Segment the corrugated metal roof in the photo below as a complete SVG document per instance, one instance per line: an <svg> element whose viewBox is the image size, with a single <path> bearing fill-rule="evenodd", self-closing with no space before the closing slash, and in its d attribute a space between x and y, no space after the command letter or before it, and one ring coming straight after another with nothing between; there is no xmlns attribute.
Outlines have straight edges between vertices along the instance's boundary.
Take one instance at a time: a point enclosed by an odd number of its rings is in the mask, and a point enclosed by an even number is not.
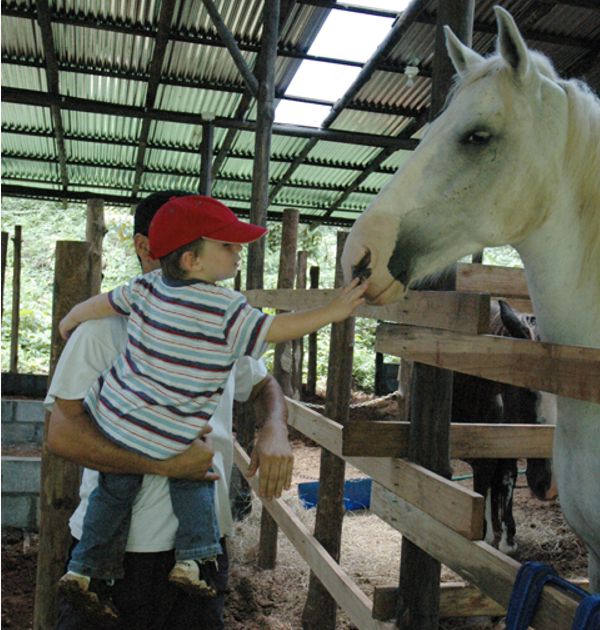
<svg viewBox="0 0 600 630"><path fill-rule="evenodd" d="M151 112L146 111L163 0L51 0L49 4L54 55L58 64L58 100L49 98L45 51L34 0L5 0L2 4L3 105L2 182L9 194L80 199L96 193L115 203L130 203L135 190L139 196L166 188L198 190L204 119L215 116L214 157L219 156L219 167L213 174L213 193L243 213L251 206L255 131L245 125L256 119L256 100L245 96L247 89L233 58L219 37L202 0L174 0L169 33ZM389 138L420 138L424 129L414 125L417 115L422 124L430 102L431 81L437 0L422 0L423 10L349 103L333 120L326 138L311 138L311 130L278 124L271 143L270 183L273 194L268 216L277 218L285 207L297 207L305 220L323 220L337 224L352 221L411 153L403 149L383 149ZM495 3L512 11L530 46L550 56L561 76L583 75L596 91L600 86L600 10L576 1L477 0L473 47L484 54L495 47ZM337 7L332 0L299 0L281 3L289 11L280 31L275 77L277 95L282 96L326 16ZM255 70L261 43L264 0L215 0L215 4L249 68ZM59 144L56 137L49 103L60 107L68 181L61 179ZM412 82L402 73L406 65L418 65L419 75ZM145 148L141 178L135 181L141 146ZM385 156L385 160L362 181L363 171ZM363 10L338 6L340 10Z"/></svg>

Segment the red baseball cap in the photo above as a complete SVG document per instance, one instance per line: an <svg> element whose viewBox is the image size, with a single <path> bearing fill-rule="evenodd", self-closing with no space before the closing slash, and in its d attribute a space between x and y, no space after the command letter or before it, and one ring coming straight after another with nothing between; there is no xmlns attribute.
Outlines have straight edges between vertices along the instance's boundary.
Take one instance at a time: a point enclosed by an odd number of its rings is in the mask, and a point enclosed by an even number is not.
<svg viewBox="0 0 600 630"><path fill-rule="evenodd" d="M203 237L214 240L235 243L247 243L257 240L266 234L268 230L260 226L240 221L226 205L211 197L199 195L173 197L161 206L151 221L148 234L151 257L156 259L161 258L183 246Z"/></svg>

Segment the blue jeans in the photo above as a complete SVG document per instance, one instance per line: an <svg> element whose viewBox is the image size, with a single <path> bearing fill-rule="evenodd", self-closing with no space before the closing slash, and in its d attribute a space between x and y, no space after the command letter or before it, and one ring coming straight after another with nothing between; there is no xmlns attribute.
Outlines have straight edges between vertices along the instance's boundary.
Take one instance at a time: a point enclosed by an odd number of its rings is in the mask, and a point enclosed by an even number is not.
<svg viewBox="0 0 600 630"><path fill-rule="evenodd" d="M81 539L73 551L68 567L69 570L98 579L107 580L123 578L123 558L125 551L133 503L142 483L142 475L106 474L101 472L98 486L90 496L84 520ZM171 499L174 512L179 522L175 543L175 561L188 560L203 561L221 554L220 535L214 506L214 482L169 479Z"/></svg>

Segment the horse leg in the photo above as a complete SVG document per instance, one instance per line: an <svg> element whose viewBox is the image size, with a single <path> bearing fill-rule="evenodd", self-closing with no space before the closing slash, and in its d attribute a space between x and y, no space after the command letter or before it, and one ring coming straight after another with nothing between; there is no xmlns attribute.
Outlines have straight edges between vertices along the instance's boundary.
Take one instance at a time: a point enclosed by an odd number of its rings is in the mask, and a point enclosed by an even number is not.
<svg viewBox="0 0 600 630"><path fill-rule="evenodd" d="M501 460L498 470L497 488L499 489L500 499L501 529L501 537L498 548L502 552L510 555L515 553L517 549L517 545L515 541L516 527L513 514L513 503L514 489L516 485L517 475L517 460Z"/></svg>
<svg viewBox="0 0 600 630"><path fill-rule="evenodd" d="M495 539L494 526L494 508L492 502L492 480L496 462L495 460L478 459L468 461L473 469L473 487L474 491L483 496L485 501L484 524L484 540L489 544L493 544Z"/></svg>

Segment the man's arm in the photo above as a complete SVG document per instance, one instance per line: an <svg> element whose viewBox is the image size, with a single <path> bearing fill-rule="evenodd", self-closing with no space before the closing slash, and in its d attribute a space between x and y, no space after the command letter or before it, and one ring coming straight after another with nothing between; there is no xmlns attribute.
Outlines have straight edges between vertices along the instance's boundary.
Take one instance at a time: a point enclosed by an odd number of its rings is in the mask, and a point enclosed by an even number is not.
<svg viewBox="0 0 600 630"><path fill-rule="evenodd" d="M293 465L293 453L288 438L287 415L287 405L281 388L273 376L269 374L254 387L250 400L254 403L256 416L258 420L260 428L253 450L247 475L252 476L259 470L259 492L260 496L271 499L280 497L283 489L289 489L291 484Z"/></svg>
<svg viewBox="0 0 600 630"><path fill-rule="evenodd" d="M150 474L195 480L205 479L213 480L219 477L215 473L207 473L212 461L213 449L209 441L198 439L184 452L172 458L164 460L156 460L122 448L105 437L92 422L85 411L81 400L68 400L57 398L52 409L48 430L47 443L49 450L55 454L76 463L102 472L132 474Z"/></svg>

